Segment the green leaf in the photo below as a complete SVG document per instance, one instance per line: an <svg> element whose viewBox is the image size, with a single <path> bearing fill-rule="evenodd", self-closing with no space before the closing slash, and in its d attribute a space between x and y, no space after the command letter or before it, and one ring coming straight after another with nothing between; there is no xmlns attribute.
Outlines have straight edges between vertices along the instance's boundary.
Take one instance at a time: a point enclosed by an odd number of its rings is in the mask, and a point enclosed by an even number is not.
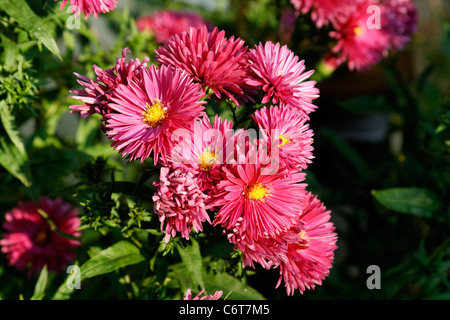
<svg viewBox="0 0 450 320"><path fill-rule="evenodd" d="M127 241L120 241L110 247L100 252L81 266L81 280L111 272L120 268L123 267L139 263L145 259L140 253L138 248L134 245Z"/></svg>
<svg viewBox="0 0 450 320"><path fill-rule="evenodd" d="M217 274L209 273L205 278L206 287L209 294L214 294L215 291L223 291L223 295L222 298L224 298L228 295L227 300L265 300L265 297L255 289L247 285L242 281L226 273L219 273Z"/></svg>
<svg viewBox="0 0 450 320"><path fill-rule="evenodd" d="M178 251L184 265L188 271L192 280L195 284L200 286L201 288L205 288L205 283L203 277L204 270L203 267L202 258L198 242L191 238L191 245L184 247L177 245Z"/></svg>
<svg viewBox="0 0 450 320"><path fill-rule="evenodd" d="M28 156L16 125L15 118L5 101L0 101L0 119L4 129L9 138L4 137L0 137L0 164L8 171L22 182L25 186L29 187L31 184L31 174L29 165Z"/></svg>
<svg viewBox="0 0 450 320"><path fill-rule="evenodd" d="M99 252L80 267L80 281L114 271L120 268L136 264L146 259L140 254L138 247L125 240L116 243L110 247ZM53 297L53 300L62 300L69 299L73 289L69 289L66 284L67 278L66 280L59 288Z"/></svg>
<svg viewBox="0 0 450 320"><path fill-rule="evenodd" d="M29 32L55 55L61 60L62 60L59 49L54 38L47 29L41 18L34 13L25 0L0 0L0 7L10 16L14 19L25 29Z"/></svg>
<svg viewBox="0 0 450 320"><path fill-rule="evenodd" d="M30 299L31 300L42 300L45 294L45 290L47 285L48 279L48 272L46 264L41 271L41 272L36 284L33 295Z"/></svg>
<svg viewBox="0 0 450 320"><path fill-rule="evenodd" d="M380 190L373 190L372 193L376 200L388 209L402 213L410 214L427 218L432 218L435 212L442 207L442 203L434 193L428 189L411 187L413 188L392 188Z"/></svg>
<svg viewBox="0 0 450 320"><path fill-rule="evenodd" d="M16 125L15 118L10 109L7 105L5 101L0 101L0 116L3 126L9 137L13 143L22 154L26 154L25 148Z"/></svg>
<svg viewBox="0 0 450 320"><path fill-rule="evenodd" d="M27 156L20 152L15 145L6 140L4 137L0 137L0 165L22 182L27 187L31 186L31 174L28 162Z"/></svg>

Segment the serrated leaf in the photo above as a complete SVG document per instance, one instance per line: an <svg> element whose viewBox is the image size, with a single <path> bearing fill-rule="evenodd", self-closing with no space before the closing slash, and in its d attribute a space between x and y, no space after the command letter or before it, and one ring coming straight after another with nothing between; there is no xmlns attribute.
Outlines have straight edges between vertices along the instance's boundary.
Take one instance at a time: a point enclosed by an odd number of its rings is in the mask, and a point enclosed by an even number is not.
<svg viewBox="0 0 450 320"><path fill-rule="evenodd" d="M33 295L30 299L31 300L42 300L45 294L46 286L47 288L48 276L48 272L46 264L41 271L35 287Z"/></svg>
<svg viewBox="0 0 450 320"><path fill-rule="evenodd" d="M180 246L182 245L177 245L178 251L184 265L188 271L192 280L193 280L195 284L200 286L201 288L205 287L203 276L204 271L203 267L202 258L198 242L191 238L191 244L185 247Z"/></svg>
<svg viewBox="0 0 450 320"><path fill-rule="evenodd" d="M61 60L62 60L59 49L54 38L47 29L41 18L34 13L25 0L0 0L0 7L10 16L20 24L23 28L29 32L46 47L55 55Z"/></svg>
<svg viewBox="0 0 450 320"><path fill-rule="evenodd" d="M380 190L373 190L372 193L376 200L387 208L394 211L428 218L432 218L435 212L441 208L442 204L438 197L430 189L413 187L411 188L392 188Z"/></svg>

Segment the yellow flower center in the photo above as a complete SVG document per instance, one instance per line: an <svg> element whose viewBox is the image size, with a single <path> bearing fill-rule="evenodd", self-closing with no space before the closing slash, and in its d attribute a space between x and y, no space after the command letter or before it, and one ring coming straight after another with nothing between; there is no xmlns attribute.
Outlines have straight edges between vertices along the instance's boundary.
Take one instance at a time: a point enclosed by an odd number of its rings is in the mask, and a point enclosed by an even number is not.
<svg viewBox="0 0 450 320"><path fill-rule="evenodd" d="M147 103L146 108L142 115L143 117L143 122L150 126L155 127L156 127L162 123L163 121L167 116L167 110L163 107L161 102L157 99L155 99L153 104L151 105Z"/></svg>
<svg viewBox="0 0 450 320"><path fill-rule="evenodd" d="M245 196L250 200L262 200L268 195L269 191L264 185L260 183L256 183L251 186L247 186L245 193Z"/></svg>
<svg viewBox="0 0 450 320"><path fill-rule="evenodd" d="M299 236L301 240L298 244L298 248L299 250L306 249L308 247L309 243L307 235L305 230L302 230L299 235Z"/></svg>
<svg viewBox="0 0 450 320"><path fill-rule="evenodd" d="M285 138L284 135L280 135L281 143L280 142L279 146L282 146L290 142L290 139Z"/></svg>
<svg viewBox="0 0 450 320"><path fill-rule="evenodd" d="M201 156L199 157L198 162L202 171L210 171L214 165L214 164L217 159L217 157L214 151L204 150Z"/></svg>
<svg viewBox="0 0 450 320"><path fill-rule="evenodd" d="M363 30L362 28L358 26L359 27L355 27L353 30L355 35L358 36L362 35L363 31Z"/></svg>

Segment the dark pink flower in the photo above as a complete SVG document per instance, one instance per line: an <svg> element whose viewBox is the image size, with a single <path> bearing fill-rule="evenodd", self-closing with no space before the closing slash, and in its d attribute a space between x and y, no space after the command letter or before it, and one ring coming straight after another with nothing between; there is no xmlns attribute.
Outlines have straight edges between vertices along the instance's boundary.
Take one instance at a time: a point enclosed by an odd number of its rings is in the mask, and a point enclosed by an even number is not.
<svg viewBox="0 0 450 320"><path fill-rule="evenodd" d="M165 163L175 142L171 138L172 133L178 129L191 130L194 121L200 117L204 108L205 101L199 101L203 96L199 86L193 82L186 73L164 66L158 68L153 65L146 69L142 70L140 77L126 86L121 84L115 89L112 101L108 106L113 112L106 114L106 127L109 139L113 141L111 145L123 155L130 155L130 160L141 158L142 163L153 152L154 161L155 165L160 158Z"/></svg>
<svg viewBox="0 0 450 320"><path fill-rule="evenodd" d="M70 5L73 13L78 15L83 11L86 21L91 13L96 19L99 13L106 13L115 9L117 4L117 0L70 0ZM63 9L67 2L67 0L63 0L59 10L63 10ZM59 0L54 0L57 1Z"/></svg>
<svg viewBox="0 0 450 320"><path fill-rule="evenodd" d="M6 254L10 264L21 270L28 268L28 275L39 272L46 264L49 270L57 272L61 271L66 268L68 263L75 259L76 255L73 249L81 245L80 241L73 238L81 236L81 232L77 230L80 225L80 220L77 216L79 212L69 204L58 198L54 200L47 197L42 197L37 204L31 201L19 202L17 207L11 210L5 214L5 221L2 226L6 230L3 235L3 239L0 240L1 251ZM45 215L51 222L57 230L56 232L44 217Z"/></svg>
<svg viewBox="0 0 450 320"><path fill-rule="evenodd" d="M277 144L278 152L280 159L286 166L295 170L305 169L311 161L313 157L312 152L313 132L309 127L306 117L292 108L287 107L270 106L272 107L265 107L256 111L252 117L256 122L263 135L262 139L267 146L268 150L272 148L271 144L273 140Z"/></svg>
<svg viewBox="0 0 450 320"><path fill-rule="evenodd" d="M140 31L147 31L151 33L159 43L165 43L174 35L184 31L189 32L190 27L199 28L205 25L210 32L213 29L210 23L206 21L203 17L193 12L169 10L161 10L150 15L139 17L136 21L137 26Z"/></svg>
<svg viewBox="0 0 450 320"><path fill-rule="evenodd" d="M402 50L411 39L412 34L416 31L418 24L418 12L414 1L410 0L384 0L381 5L381 25L382 29L388 32L390 36L390 41L391 47L397 50Z"/></svg>
<svg viewBox="0 0 450 320"><path fill-rule="evenodd" d="M289 0L295 9L297 14L306 14L310 11L312 21L314 21L317 27L320 28L334 21L338 16L343 15L347 13L351 7L351 2L353 1L347 0Z"/></svg>
<svg viewBox="0 0 450 320"><path fill-rule="evenodd" d="M307 289L314 289L316 285L321 285L323 279L328 276L334 260L334 252L336 249L337 234L334 232L335 228L332 222L330 222L330 211L327 211L322 202L315 196L310 193L303 199L304 203L304 207L298 219L303 222L302 230L298 234L298 230L292 229L288 231L296 234L301 238L298 243L289 243L287 250L287 260L280 260L280 276L277 287L284 281L288 296L292 295L297 288L302 293Z"/></svg>
<svg viewBox="0 0 450 320"><path fill-rule="evenodd" d="M196 83L200 83L205 90L210 89L218 99L227 98L232 100L236 105L240 105L240 101L247 101L249 98L247 93L250 92L249 86L244 82L248 71L247 66L247 49L242 39L226 38L224 30L219 32L217 28L210 32L205 25L200 29L191 28L189 32L184 32L175 35L163 46L156 50L156 60L162 64L182 70L188 73Z"/></svg>
<svg viewBox="0 0 450 320"><path fill-rule="evenodd" d="M273 43L269 41L264 44L260 43L255 49L249 49L249 57L250 67L253 73L247 80L248 84L254 87L261 87L265 94L261 103L266 103L270 101L274 104L278 104L295 108L306 115L313 111L317 107L311 102L319 96L319 90L315 87L316 81L305 81L313 74L314 70L305 72L305 68L304 61L299 61L299 58L285 45L280 47L280 43Z"/></svg>
<svg viewBox="0 0 450 320"><path fill-rule="evenodd" d="M201 192L194 174L192 171L181 168L174 168L162 167L160 171L160 180L153 183L157 189L153 197L155 214L158 214L161 225L161 229L165 234L165 241L167 244L171 237L175 237L179 232L184 239L189 239L189 235L192 229L197 233L203 230L202 222L207 221L210 223L210 219L206 211L204 201L207 196Z"/></svg>
<svg viewBox="0 0 450 320"><path fill-rule="evenodd" d="M390 47L390 34L381 28L373 27L369 28L367 23L371 21L372 12L367 12L368 7L379 4L377 0L354 0L354 6L347 15L341 17L334 22L335 31L330 32L330 36L337 40L337 44L332 48L332 53L335 57L335 62L338 66L346 62L349 70L363 71L380 62L387 54Z"/></svg>
<svg viewBox="0 0 450 320"><path fill-rule="evenodd" d="M139 72L147 67L148 57L145 57L142 62L138 59L134 60L126 61L126 55L129 49L125 48L122 52L122 56L116 59L115 67L104 70L93 64L93 69L96 74L96 80L89 79L85 76L75 73L75 75L79 78L78 83L84 87L84 89L69 91L75 95L72 98L82 101L84 105L70 105L71 113L79 112L81 117L85 117L97 113L103 116L112 111L108 106L115 89L121 84L128 85L136 77L138 76Z"/></svg>
<svg viewBox="0 0 450 320"><path fill-rule="evenodd" d="M223 293L223 291L217 291L213 294L215 295L209 295L201 297L201 295L204 291L204 289L202 289L193 299L191 289L187 289L186 294L186 296L182 299L185 300L219 300Z"/></svg>
<svg viewBox="0 0 450 320"><path fill-rule="evenodd" d="M233 230L238 235L244 231L252 239L276 234L291 227L294 223L295 217L302 207L301 199L306 195L305 184L301 183L305 178L305 173L291 173L285 168L280 166L275 170L271 169L267 171L268 166L262 164L257 153L249 150L245 163L236 161L223 167L226 175L223 180L219 183L218 188L223 191L222 198L216 202L220 208L213 221L213 225L220 225L229 231Z"/></svg>

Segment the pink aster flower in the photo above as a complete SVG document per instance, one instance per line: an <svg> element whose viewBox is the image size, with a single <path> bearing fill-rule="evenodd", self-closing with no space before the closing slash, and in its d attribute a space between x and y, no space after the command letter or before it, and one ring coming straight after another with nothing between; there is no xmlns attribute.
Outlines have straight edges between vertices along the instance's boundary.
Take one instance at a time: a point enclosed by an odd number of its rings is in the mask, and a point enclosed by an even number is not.
<svg viewBox="0 0 450 320"><path fill-rule="evenodd" d="M311 18L318 28L320 28L334 21L338 16L346 13L349 9L351 4L351 0L289 0L295 9L297 14L307 14L309 11L311 14Z"/></svg>
<svg viewBox="0 0 450 320"><path fill-rule="evenodd" d="M80 225L80 220L77 216L79 212L69 204L58 198L54 200L47 197L42 197L37 204L31 201L19 202L17 207L11 210L5 214L5 220L3 224L4 232L3 237L0 241L1 251L6 254L10 264L20 270L29 267L28 272L29 276L40 270L46 265L50 271L58 272L64 269L76 256L73 249L81 245L80 241L73 238L81 236L81 232L76 230ZM44 216L46 216L58 230L56 232L52 227Z"/></svg>
<svg viewBox="0 0 450 320"><path fill-rule="evenodd" d="M225 175L224 179L219 183L218 188L223 191L222 199L218 200L220 204L220 209L214 219L213 225L219 225L228 230L235 230L239 221L238 234L244 230L251 239L276 234L292 226L297 213L302 208L301 200L305 195L305 184L301 183L305 178L305 173L289 173L287 169L282 167L275 173L268 175L264 175L264 167L256 156L252 161L253 153L251 149L246 157L247 161L243 163L234 162L224 167Z"/></svg>
<svg viewBox="0 0 450 320"><path fill-rule="evenodd" d="M295 109L287 107L283 108L277 106L265 107L254 112L253 118L264 135L262 139L268 146L269 151L272 146L270 145L273 140L278 144L280 160L284 162L287 167L299 170L306 168L313 158L312 151L312 141L313 132L309 127L306 117L302 114L295 111Z"/></svg>
<svg viewBox="0 0 450 320"><path fill-rule="evenodd" d="M390 37L390 43L391 47L397 50L402 50L411 39L412 34L416 31L418 23L418 12L414 1L410 0L384 0L381 5L381 28L389 33Z"/></svg>
<svg viewBox="0 0 450 320"><path fill-rule="evenodd" d="M280 277L277 286L278 287L283 279L288 295L292 295L297 288L302 293L307 289L314 289L316 285L321 285L324 278L328 276L334 260L334 251L336 248L337 234L334 232L335 228L332 222L330 222L330 213L316 197L310 193L304 199L304 207L298 219L304 223L303 228L298 235L298 230L291 229L287 232L293 232L299 236L301 240L297 243L288 243L287 260L280 260Z"/></svg>
<svg viewBox="0 0 450 320"><path fill-rule="evenodd" d="M192 82L186 73L164 66L158 68L153 65L141 72L140 79L132 82L127 86L121 84L115 89L112 101L108 106L114 111L106 115L108 137L113 141L111 145L114 149L119 151L123 156L130 155L130 160L141 158L142 163L153 152L154 161L155 165L160 158L165 163L175 142L171 139L172 132L178 129L185 129L190 130L195 120L199 118L204 108L205 101L199 101L204 96L198 85Z"/></svg>
<svg viewBox="0 0 450 320"><path fill-rule="evenodd" d="M204 291L204 289L202 289L193 299L191 289L187 289L186 294L186 296L182 299L185 300L219 300L223 293L223 291L217 291L213 294L215 295L209 295L201 297L201 295Z"/></svg>
<svg viewBox="0 0 450 320"><path fill-rule="evenodd" d="M333 47L332 52L336 58L335 62L339 65L346 62L348 66L349 70L353 70L362 71L367 69L381 61L387 54L390 47L389 39L389 33L381 28L368 28L368 21L370 21L372 13L367 13L367 8L372 5L376 5L379 3L374 0L355 0L354 8L350 11L348 15L340 17L334 24L335 31L330 32L330 37L337 39L337 44Z"/></svg>
<svg viewBox="0 0 450 320"><path fill-rule="evenodd" d="M96 19L99 13L106 13L115 9L117 4L117 0L70 0L70 5L73 13L78 16L82 12L84 13L86 21L91 13ZM68 0L63 0L59 10L63 10ZM59 0L54 0L57 1Z"/></svg>
<svg viewBox="0 0 450 320"><path fill-rule="evenodd" d="M161 10L150 15L139 17L136 22L137 26L140 31L147 31L151 33L159 43L165 43L174 35L184 31L189 32L190 27L199 28L205 25L210 32L213 29L210 23L206 21L203 17L193 12L169 10Z"/></svg>
<svg viewBox="0 0 450 320"><path fill-rule="evenodd" d="M313 74L314 70L305 72L305 68L304 61L299 61L299 58L285 45L281 47L279 43L275 44L269 41L264 44L261 43L253 49L249 49L249 55L250 67L254 74L247 79L247 83L252 86L260 86L265 93L261 103L266 103L270 101L274 104L286 105L297 109L306 115L313 111L317 107L311 102L319 96L319 90L315 87L316 81L305 81Z"/></svg>
<svg viewBox="0 0 450 320"><path fill-rule="evenodd" d="M119 84L128 85L134 78L138 76L139 72L147 67L148 57L145 57L142 62L138 59L126 61L126 55L130 50L124 47L121 57L116 59L115 67L104 70L93 64L93 69L96 75L95 81L77 73L74 74L79 78L78 83L84 87L84 89L78 90L71 90L70 92L77 95L71 97L83 102L83 105L70 105L71 113L79 112L81 117L87 117L92 114L97 113L103 116L111 111L108 105L115 90Z"/></svg>
<svg viewBox="0 0 450 320"><path fill-rule="evenodd" d="M240 101L247 101L250 90L249 86L244 82L247 75L247 49L242 39L226 38L224 30L219 32L217 28L210 32L205 25L201 28L191 28L189 32L183 32L174 36L162 47L156 50L156 60L162 64L183 70L189 74L196 83L200 83L205 90L210 89L218 99L227 98L232 100L236 105L240 105Z"/></svg>
<svg viewBox="0 0 450 320"><path fill-rule="evenodd" d="M186 132L186 136L177 146L172 149L172 162L174 166L183 166L195 172L201 190L208 192L215 188L223 176L222 165L227 163L227 144L232 143L234 133L233 128L233 122L220 118L216 113L212 126L208 114L204 113L201 120L195 122L192 132Z"/></svg>
<svg viewBox="0 0 450 320"><path fill-rule="evenodd" d="M155 214L158 214L161 225L161 231L165 232L165 241L167 244L171 237L175 237L179 232L184 239L189 239L189 235L192 229L197 233L203 230L202 222L207 221L210 223L210 219L206 211L204 202L206 195L201 192L196 179L192 171L180 168L174 168L162 167L160 171L160 180L153 183L157 189L153 197Z"/></svg>

